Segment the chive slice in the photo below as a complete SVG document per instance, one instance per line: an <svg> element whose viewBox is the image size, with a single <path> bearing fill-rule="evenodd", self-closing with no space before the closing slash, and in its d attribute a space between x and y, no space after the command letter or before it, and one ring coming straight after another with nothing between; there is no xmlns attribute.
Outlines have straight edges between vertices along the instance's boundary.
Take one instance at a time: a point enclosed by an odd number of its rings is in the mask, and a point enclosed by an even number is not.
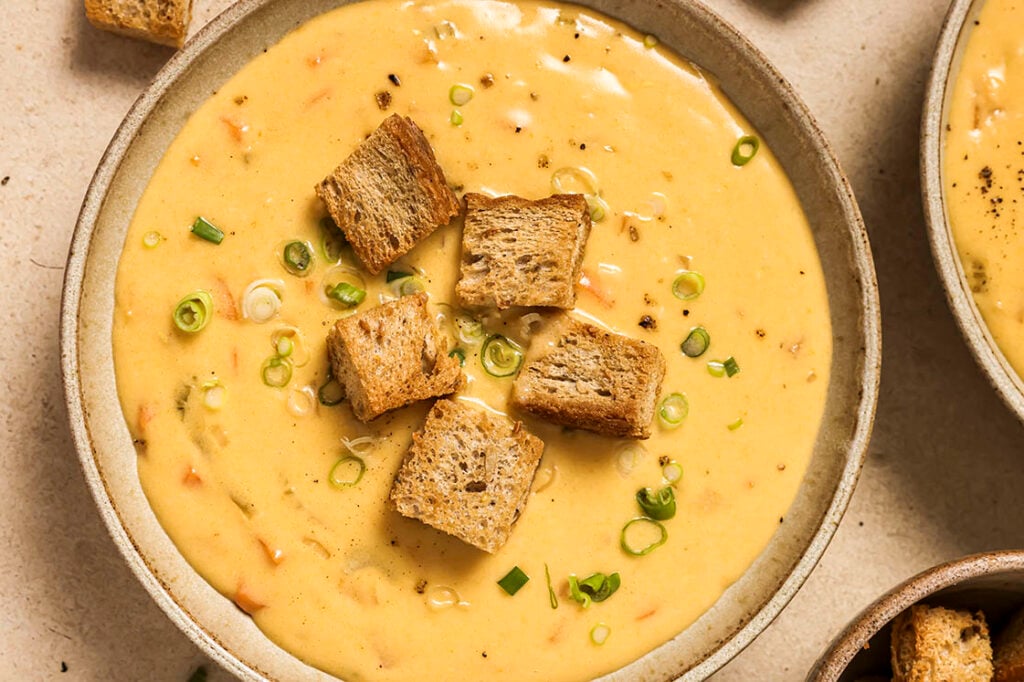
<svg viewBox="0 0 1024 682"><path fill-rule="evenodd" d="M466 358L465 351L460 348L456 348L449 352L449 357L453 357L457 359L461 367L465 367Z"/></svg>
<svg viewBox="0 0 1024 682"><path fill-rule="evenodd" d="M281 388L287 385L291 381L293 370L293 363L288 359L278 355L274 355L265 360L261 368L261 374L264 384L270 387Z"/></svg>
<svg viewBox="0 0 1024 682"><path fill-rule="evenodd" d="M680 346L682 352L687 356L693 358L701 356L708 348L710 344L710 336L706 329L702 327L694 327Z"/></svg>
<svg viewBox="0 0 1024 682"><path fill-rule="evenodd" d="M359 288L347 282L340 282L332 288L328 289L326 293L328 297L337 301L344 306L349 308L358 306L366 297L367 293L364 289Z"/></svg>
<svg viewBox="0 0 1024 682"><path fill-rule="evenodd" d="M589 608L592 601L591 596L580 589L578 581L574 573L569 575L568 581L570 592L570 597L574 600L581 604L584 609Z"/></svg>
<svg viewBox="0 0 1024 682"><path fill-rule="evenodd" d="M471 101L474 95L474 90L471 86L463 84L454 84L449 91L449 101L456 106L462 106Z"/></svg>
<svg viewBox="0 0 1024 682"><path fill-rule="evenodd" d="M311 246L305 242L296 240L290 242L285 245L282 251L282 259L285 269L290 273L296 276L302 277L308 275L313 264L313 251Z"/></svg>
<svg viewBox="0 0 1024 682"><path fill-rule="evenodd" d="M738 373L739 373L740 369L738 364L734 357L731 356L723 362L723 367L728 377L731 377Z"/></svg>
<svg viewBox="0 0 1024 682"><path fill-rule="evenodd" d="M683 469L681 464L674 460L671 460L663 466L662 471L663 478L671 485L675 485L679 483L683 476Z"/></svg>
<svg viewBox="0 0 1024 682"><path fill-rule="evenodd" d="M202 216L198 216L192 226L191 232L202 239L218 245L223 241L224 233Z"/></svg>
<svg viewBox="0 0 1024 682"><path fill-rule="evenodd" d="M337 488L343 488L355 486L360 482L366 471L366 466L363 459L354 455L346 455L338 460L330 471L328 479L331 485Z"/></svg>
<svg viewBox="0 0 1024 682"><path fill-rule="evenodd" d="M343 251L347 245L347 243L340 229L330 216L325 216L320 219L319 224L321 233L320 248L327 263L337 263L341 261Z"/></svg>
<svg viewBox="0 0 1024 682"><path fill-rule="evenodd" d="M150 231L144 235L142 242L143 246L148 249L155 249L163 241L164 237L157 231Z"/></svg>
<svg viewBox="0 0 1024 682"><path fill-rule="evenodd" d="M695 271L682 271L677 276L672 285L672 292L675 297L681 300L691 300L700 296L705 288L705 279L701 274Z"/></svg>
<svg viewBox="0 0 1024 682"><path fill-rule="evenodd" d="M518 566L514 566L504 577L497 581L497 584L507 593L511 596L515 595L530 579Z"/></svg>
<svg viewBox="0 0 1024 682"><path fill-rule="evenodd" d="M721 377L725 376L726 370L723 362L717 361L709 361L707 364L708 373L715 377Z"/></svg>
<svg viewBox="0 0 1024 682"><path fill-rule="evenodd" d="M212 296L207 291L197 290L184 298L177 304L173 313L173 321L177 328L186 333L196 333L203 329L209 321L213 308Z"/></svg>
<svg viewBox="0 0 1024 682"><path fill-rule="evenodd" d="M659 521L646 517L636 517L625 524L620 535L620 547L628 554L632 556L644 556L650 553L667 541L668 535L666 528ZM658 534L657 539L649 539L654 537L654 531ZM645 537L637 538L636 534L641 534ZM631 533L631 528L635 530Z"/></svg>
<svg viewBox="0 0 1024 682"><path fill-rule="evenodd" d="M593 602L601 602L605 600L615 593L620 586L621 582L619 574L616 572L608 575L598 572L581 581L578 581L578 591L589 596Z"/></svg>
<svg viewBox="0 0 1024 682"><path fill-rule="evenodd" d="M466 314L459 314L455 316L455 324L458 334L459 339L464 343L471 345L475 345L484 339L486 333L481 322L473 318Z"/></svg>
<svg viewBox="0 0 1024 682"><path fill-rule="evenodd" d="M326 406L334 406L343 401L345 395L343 386L334 377L330 369L328 369L327 379L325 383L318 388L318 398L320 403Z"/></svg>
<svg viewBox="0 0 1024 682"><path fill-rule="evenodd" d="M584 195L588 205L592 222L602 222L610 209L606 201L598 195Z"/></svg>
<svg viewBox="0 0 1024 682"><path fill-rule="evenodd" d="M658 45L659 41L657 37L653 35L645 35L643 42L644 46L649 49L654 47Z"/></svg>
<svg viewBox="0 0 1024 682"><path fill-rule="evenodd" d="M595 625L591 630L589 635L592 643L599 646L603 645L607 640L610 635L611 631L610 627L602 622Z"/></svg>
<svg viewBox="0 0 1024 682"><path fill-rule="evenodd" d="M464 123L464 118L462 114L458 109L454 109L451 114L450 119L451 125L458 127Z"/></svg>
<svg viewBox="0 0 1024 682"><path fill-rule="evenodd" d="M733 431L738 429L743 426L744 421L742 417L735 420L727 425L728 430Z"/></svg>
<svg viewBox="0 0 1024 682"><path fill-rule="evenodd" d="M745 165L752 160L759 150L760 142L758 137L750 135L739 137L732 151L731 160L734 165L740 167Z"/></svg>
<svg viewBox="0 0 1024 682"><path fill-rule="evenodd" d="M495 334L488 337L484 343L481 353L481 363L486 372L492 376L501 378L514 375L519 369L523 361L523 351L519 345L503 336Z"/></svg>
<svg viewBox="0 0 1024 682"><path fill-rule="evenodd" d="M292 338L288 336L280 335L274 343L274 347L278 357L287 358L291 356L295 348L295 344Z"/></svg>
<svg viewBox="0 0 1024 682"><path fill-rule="evenodd" d="M395 271L388 270L386 274L386 282L389 283L405 278L410 277L414 274L410 272Z"/></svg>
<svg viewBox="0 0 1024 682"><path fill-rule="evenodd" d="M415 275L412 275L395 280L392 284L392 289L398 296L404 296L413 295L426 290L425 285L420 277Z"/></svg>
<svg viewBox="0 0 1024 682"><path fill-rule="evenodd" d="M636 501L646 516L656 520L665 520L673 518L676 513L676 502L673 487L665 486L656 493L650 488L643 488L636 493Z"/></svg>
<svg viewBox="0 0 1024 682"><path fill-rule="evenodd" d="M678 393L672 393L661 401L658 408L658 412L659 420L663 427L670 429L676 428L682 424L683 420L687 417L689 408L687 399L684 394Z"/></svg>
<svg viewBox="0 0 1024 682"><path fill-rule="evenodd" d="M545 573L549 597L549 602L552 609L558 609L558 602L556 594L551 581L550 571L548 566L545 562Z"/></svg>

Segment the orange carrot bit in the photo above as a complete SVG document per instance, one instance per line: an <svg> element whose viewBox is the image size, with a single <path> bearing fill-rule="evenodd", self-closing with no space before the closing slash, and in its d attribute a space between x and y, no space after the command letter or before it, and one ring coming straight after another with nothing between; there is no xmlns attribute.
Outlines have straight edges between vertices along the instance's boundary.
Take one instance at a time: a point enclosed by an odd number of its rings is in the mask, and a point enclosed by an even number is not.
<svg viewBox="0 0 1024 682"><path fill-rule="evenodd" d="M231 360L232 364L232 368L237 376L239 366L239 360L238 347L232 348Z"/></svg>
<svg viewBox="0 0 1024 682"><path fill-rule="evenodd" d="M316 93L306 101L305 108L309 109L323 99L330 97L333 91L332 88L326 88Z"/></svg>
<svg viewBox="0 0 1024 682"><path fill-rule="evenodd" d="M328 57L323 52L319 52L314 55L311 55L306 58L306 64L312 69L319 67Z"/></svg>
<svg viewBox="0 0 1024 682"><path fill-rule="evenodd" d="M223 116L219 119L227 126L230 136L237 142L241 143L243 140L243 135L248 132L250 128L248 124L227 116Z"/></svg>
<svg viewBox="0 0 1024 682"><path fill-rule="evenodd" d="M242 610L251 616L266 606L255 598L244 583L240 582L233 598L234 603Z"/></svg>
<svg viewBox="0 0 1024 682"><path fill-rule="evenodd" d="M146 404L140 404L137 413L137 429L139 438L145 439L148 426L155 416L155 413L150 405Z"/></svg>
<svg viewBox="0 0 1024 682"><path fill-rule="evenodd" d="M202 480L195 468L190 465L183 478L183 482L186 486L195 487L202 484Z"/></svg>
<svg viewBox="0 0 1024 682"><path fill-rule="evenodd" d="M269 544L261 538L256 538L263 549L269 561L276 566L280 564L284 557L284 553L283 550L276 548L271 548Z"/></svg>
<svg viewBox="0 0 1024 682"><path fill-rule="evenodd" d="M579 284L582 289L592 295L599 303L608 308L614 307L615 303L609 291L606 289L595 275L582 269L579 279Z"/></svg>
<svg viewBox="0 0 1024 682"><path fill-rule="evenodd" d="M237 320L239 316L236 302L228 284L222 278L217 277L214 283L213 292L215 299L215 312L225 319L233 321Z"/></svg>
<svg viewBox="0 0 1024 682"><path fill-rule="evenodd" d="M636 617L636 621L641 621L646 619L652 616L657 612L657 608L653 608L645 613L643 613Z"/></svg>

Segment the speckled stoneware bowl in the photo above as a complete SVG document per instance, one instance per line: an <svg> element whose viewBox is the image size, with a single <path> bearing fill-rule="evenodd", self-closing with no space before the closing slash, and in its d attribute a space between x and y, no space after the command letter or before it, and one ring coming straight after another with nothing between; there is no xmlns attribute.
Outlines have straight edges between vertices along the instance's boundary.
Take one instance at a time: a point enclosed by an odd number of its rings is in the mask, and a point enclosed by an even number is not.
<svg viewBox="0 0 1024 682"><path fill-rule="evenodd" d="M834 354L827 403L810 467L785 522L753 565L692 627L607 679L704 679L740 651L769 624L799 588L823 552L843 514L859 474L870 433L878 389L880 354L878 294L867 237L849 186L819 128L788 84L744 38L701 4L682 0L589 0L584 3L652 34L717 77L726 93L765 138L788 172L809 218L825 272L834 334ZM111 344L115 271L130 217L159 159L192 111L249 60L305 20L344 3L340 0L242 0L205 28L166 65L127 116L101 162L85 200L68 259L62 316L62 360L71 425L87 481L110 532L134 573L170 618L209 655L243 680L328 678L271 643L231 601L220 596L186 563L157 522L139 485L135 454L117 399Z"/></svg>
<svg viewBox="0 0 1024 682"><path fill-rule="evenodd" d="M954 316L974 356L1003 400L1024 422L1024 381L1010 365L996 344L975 303L952 236L944 191L944 167L945 127L948 120L948 108L964 51L976 19L981 11L985 0L954 0L950 7L938 42L925 101L920 154L923 203L934 260Z"/></svg>
<svg viewBox="0 0 1024 682"><path fill-rule="evenodd" d="M1024 551L1003 551L973 555L934 567L910 579L887 593L863 611L839 634L808 675L807 682L854 682L866 677L891 678L890 657L891 622L894 617L917 602L957 609L982 610L993 633L998 632L1014 612L1024 606Z"/></svg>

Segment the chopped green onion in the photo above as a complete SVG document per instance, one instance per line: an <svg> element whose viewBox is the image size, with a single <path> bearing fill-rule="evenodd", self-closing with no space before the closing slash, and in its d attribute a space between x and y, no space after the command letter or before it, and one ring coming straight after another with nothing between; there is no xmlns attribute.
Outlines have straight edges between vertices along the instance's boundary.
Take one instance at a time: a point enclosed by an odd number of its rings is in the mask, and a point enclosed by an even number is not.
<svg viewBox="0 0 1024 682"><path fill-rule="evenodd" d="M736 166L743 166L753 159L759 150L760 142L757 136L746 135L739 138L732 152L731 159L732 163Z"/></svg>
<svg viewBox="0 0 1024 682"><path fill-rule="evenodd" d="M726 373L728 377L731 377L738 373L739 373L740 369L737 362L734 357L731 356L723 362L723 366Z"/></svg>
<svg viewBox="0 0 1024 682"><path fill-rule="evenodd" d="M620 535L620 546L628 554L632 556L644 556L650 553L667 541L668 535L666 528L658 521L645 517L631 519L623 528Z"/></svg>
<svg viewBox="0 0 1024 682"><path fill-rule="evenodd" d="M681 300L691 300L700 296L705 288L705 279L700 273L693 271L681 271L672 284L672 292L675 297Z"/></svg>
<svg viewBox="0 0 1024 682"><path fill-rule="evenodd" d="M336 263L340 262L343 252L347 245L347 243L341 230L330 216L324 216L319 223L321 234L320 248L327 263Z"/></svg>
<svg viewBox="0 0 1024 682"><path fill-rule="evenodd" d="M645 35L643 42L644 46L649 49L654 47L658 45L659 41L657 37L653 35Z"/></svg>
<svg viewBox="0 0 1024 682"><path fill-rule="evenodd" d="M676 428L682 424L683 420L687 417L689 408L687 399L682 393L672 393L661 401L658 408L658 414L660 423L666 428L672 429Z"/></svg>
<svg viewBox="0 0 1024 682"><path fill-rule="evenodd" d="M604 623L599 623L593 627L590 632L590 640L596 645L601 646L606 642L611 632L610 627Z"/></svg>
<svg viewBox="0 0 1024 682"><path fill-rule="evenodd" d="M163 241L164 237L157 231L152 231L145 234L142 241L143 246L148 249L154 249Z"/></svg>
<svg viewBox="0 0 1024 682"><path fill-rule="evenodd" d="M615 593L620 586L621 582L619 574L617 572L607 575L598 572L577 583L577 591L588 596L594 602L601 602L605 600ZM571 576L569 580L575 580L575 576Z"/></svg>
<svg viewBox="0 0 1024 682"><path fill-rule="evenodd" d="M471 345L475 345L484 339L486 333L481 322L465 314L457 314L454 319L458 334L459 339L464 343Z"/></svg>
<svg viewBox="0 0 1024 682"><path fill-rule="evenodd" d="M677 461L671 460L662 467L662 474L665 481L672 485L678 484L681 480L683 476L683 468Z"/></svg>
<svg viewBox="0 0 1024 682"><path fill-rule="evenodd" d="M410 277L414 274L410 272L396 271L388 270L386 274L386 282L389 283L405 278Z"/></svg>
<svg viewBox="0 0 1024 682"><path fill-rule="evenodd" d="M290 382L293 371L293 365L291 361L278 355L274 355L265 360L261 369L261 374L264 384L271 387L280 388L285 386Z"/></svg>
<svg viewBox="0 0 1024 682"><path fill-rule="evenodd" d="M508 377L514 375L519 369L523 361L523 352L520 346L514 342L501 335L493 335L488 337L484 343L481 353L481 363L487 373L495 377Z"/></svg>
<svg viewBox="0 0 1024 682"><path fill-rule="evenodd" d="M673 518L676 512L676 502L673 488L667 485L656 493L650 488L643 488L636 493L636 501L646 516L656 520L665 520Z"/></svg>
<svg viewBox="0 0 1024 682"><path fill-rule="evenodd" d="M496 582L506 593L513 597L530 579L518 566L514 566L504 577Z"/></svg>
<svg viewBox="0 0 1024 682"><path fill-rule="evenodd" d="M686 356L694 358L701 356L708 348L710 344L710 336L706 329L702 327L694 327L690 332L686 338L681 344L681 350Z"/></svg>
<svg viewBox="0 0 1024 682"><path fill-rule="evenodd" d="M328 297L337 301L345 307L349 308L358 306L365 298L367 294L365 290L354 286L346 282L341 282L326 291Z"/></svg>
<svg viewBox="0 0 1024 682"><path fill-rule="evenodd" d="M464 117L458 109L454 109L451 114L450 118L450 122L452 125L457 127L462 125L464 122Z"/></svg>
<svg viewBox="0 0 1024 682"><path fill-rule="evenodd" d="M281 335L276 341L274 345L276 352L279 357L286 358L290 356L294 350L295 346L294 342L290 336Z"/></svg>
<svg viewBox="0 0 1024 682"><path fill-rule="evenodd" d="M306 242L296 240L289 242L283 247L282 254L283 265L288 272L299 277L306 276L311 270L313 263L313 251L311 246Z"/></svg>
<svg viewBox="0 0 1024 682"><path fill-rule="evenodd" d="M571 574L568 578L570 593L571 598L581 604L582 608L586 609L591 605L592 599L590 595L580 589L578 581L575 574Z"/></svg>
<svg viewBox="0 0 1024 682"><path fill-rule="evenodd" d="M391 287L394 292L399 296L413 295L425 291L426 288L421 277L415 275L411 275L393 281Z"/></svg>
<svg viewBox="0 0 1024 682"><path fill-rule="evenodd" d="M274 331L271 335L271 345L280 356L289 358L295 367L303 367L310 361L310 353L306 346L303 334L297 327L285 326Z"/></svg>
<svg viewBox="0 0 1024 682"><path fill-rule="evenodd" d="M743 426L744 421L742 417L741 417L732 422L726 426L730 431L734 431L738 429Z"/></svg>
<svg viewBox="0 0 1024 682"><path fill-rule="evenodd" d="M191 232L202 239L218 245L223 241L224 233L202 216L197 217L191 229Z"/></svg>
<svg viewBox="0 0 1024 682"><path fill-rule="evenodd" d="M207 291L197 290L184 298L177 304L173 314L173 320L178 329L187 333L196 333L203 329L209 321L213 308L212 296Z"/></svg>
<svg viewBox="0 0 1024 682"><path fill-rule="evenodd" d="M283 281L271 279L260 279L249 284L243 294L241 307L243 318L251 320L259 324L265 323L277 316L283 301L285 285Z"/></svg>
<svg viewBox="0 0 1024 682"><path fill-rule="evenodd" d="M549 597L549 601L552 609L558 609L558 600L554 589L552 585L550 573L548 565L545 562L545 573Z"/></svg>
<svg viewBox="0 0 1024 682"><path fill-rule="evenodd" d="M449 352L449 357L455 357L459 362L460 366L464 367L466 360L465 351L460 348L456 348Z"/></svg>
<svg viewBox="0 0 1024 682"><path fill-rule="evenodd" d="M345 395L344 388L334 377L329 367L327 377L327 381L318 388L318 398L321 404L328 406L334 406L343 401Z"/></svg>
<svg viewBox="0 0 1024 682"><path fill-rule="evenodd" d="M202 401L204 406L208 409L212 411L220 410L223 406L226 398L226 389L217 378L202 383Z"/></svg>
<svg viewBox="0 0 1024 682"><path fill-rule="evenodd" d="M471 86L463 84L455 84L450 88L449 95L450 103L456 106L464 106L470 101L471 101L474 95L474 90Z"/></svg>
<svg viewBox="0 0 1024 682"><path fill-rule="evenodd" d="M363 459L354 455L346 455L337 461L329 473L329 481L331 485L337 488L342 488L354 486L360 482L364 475L366 470L366 466Z"/></svg>
<svg viewBox="0 0 1024 682"><path fill-rule="evenodd" d="M717 361L708 361L707 367L709 374L715 377L721 377L725 376L726 370L723 362Z"/></svg>
<svg viewBox="0 0 1024 682"><path fill-rule="evenodd" d="M584 195L590 210L591 221L595 222L599 222L603 221L609 211L609 207L606 201L598 195Z"/></svg>

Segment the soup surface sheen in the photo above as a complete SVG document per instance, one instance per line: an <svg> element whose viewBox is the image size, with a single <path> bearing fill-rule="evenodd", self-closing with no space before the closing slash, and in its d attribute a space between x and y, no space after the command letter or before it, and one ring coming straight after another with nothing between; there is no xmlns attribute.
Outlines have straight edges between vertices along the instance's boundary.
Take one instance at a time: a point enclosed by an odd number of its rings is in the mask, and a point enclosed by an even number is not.
<svg viewBox="0 0 1024 682"><path fill-rule="evenodd" d="M244 608L270 638L308 663L349 680L576 680L611 672L675 636L710 607L763 550L794 498L816 438L829 379L831 334L823 276L809 227L789 181L765 145L742 167L730 161L738 138L755 133L704 74L620 23L576 7L547 3L374 1L347 6L302 25L228 81L188 120L157 169L132 219L118 272L113 342L122 410L139 450L138 476L159 520L185 557L215 588ZM596 178L608 211L588 239L576 314L660 346L669 366L660 396L679 391L688 397L689 414L676 430L655 425L649 441L627 442L523 419L547 445L529 500L507 544L492 556L392 511L385 503L392 479L429 405L416 404L363 425L345 403L330 408L309 399L327 379L326 330L344 312L327 306L321 292L332 265L320 250L323 210L312 188L392 112L410 116L424 129L449 180L458 190L546 197L558 168L587 168ZM620 530L639 513L636 490L665 485L660 458L678 461L684 470L666 544L640 558L620 549ZM392 269L422 269L434 313L449 318L460 250L460 219L434 233ZM452 338L466 353L467 386L458 397L505 411L512 380L489 377L481 368L478 349ZM264 385L260 368L275 352L271 335L288 326L300 329L309 363L296 348L294 373L285 389ZM263 277L280 280L282 304L277 318L260 325L240 315L243 291ZM171 314L180 298L199 288L210 292L216 312L203 331L189 336L175 329ZM568 575L621 574L621 588L607 600L584 609L569 597ZM347 451L341 440L368 437L357 444L367 468L358 486L332 486L328 473ZM313 273L301 279L283 269L280 248L294 238L318 245ZM674 297L671 283L684 268L702 273L707 288L691 301ZM712 343L703 357L686 357L679 346L694 326L706 327ZM487 317L487 327L529 345L523 319ZM225 230L220 246L201 240L188 231L198 214ZM369 294L358 310L370 309L391 291L384 277L364 274ZM495 583L516 565L531 578L514 597ZM707 364L732 356L741 370L733 376L714 376ZM448 98L455 83L473 87L473 99L456 107ZM590 633L601 622L611 630L604 645L592 643ZM548 571L557 602L553 610L544 572Z"/></svg>
<svg viewBox="0 0 1024 682"><path fill-rule="evenodd" d="M971 32L953 91L946 135L944 186L952 233L973 298L996 343L1017 373L1024 375L1024 239L1024 3L1019 0L988 0Z"/></svg>

